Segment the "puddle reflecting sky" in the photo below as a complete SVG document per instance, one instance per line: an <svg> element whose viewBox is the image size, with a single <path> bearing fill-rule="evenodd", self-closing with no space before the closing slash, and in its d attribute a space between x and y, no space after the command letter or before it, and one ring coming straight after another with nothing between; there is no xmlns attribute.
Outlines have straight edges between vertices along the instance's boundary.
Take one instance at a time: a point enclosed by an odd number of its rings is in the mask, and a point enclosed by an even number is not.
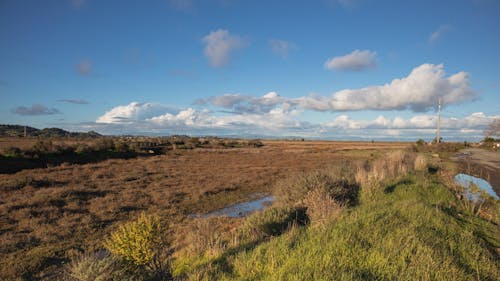
<svg viewBox="0 0 500 281"><path fill-rule="evenodd" d="M240 203L233 205L205 214L193 214L188 217L204 218L213 217L217 217L221 216L237 218L238 217L244 217L255 211L262 210L271 205L275 198L273 195L265 197L259 199Z"/></svg>
<svg viewBox="0 0 500 281"><path fill-rule="evenodd" d="M479 194L471 192L470 185L473 184L490 195L491 196L498 200L500 200L499 196L497 195L493 189L493 188L486 180L468 175L466 174L457 174L454 178L455 182L465 187L466 194L465 194L468 198L470 200L475 201L479 199Z"/></svg>

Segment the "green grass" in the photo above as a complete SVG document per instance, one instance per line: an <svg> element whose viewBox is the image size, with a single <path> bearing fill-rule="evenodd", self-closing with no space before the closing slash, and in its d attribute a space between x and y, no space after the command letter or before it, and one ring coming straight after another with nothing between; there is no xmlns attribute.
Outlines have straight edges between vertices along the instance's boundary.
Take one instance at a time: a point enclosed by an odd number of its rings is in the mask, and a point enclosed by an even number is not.
<svg viewBox="0 0 500 281"><path fill-rule="evenodd" d="M202 262L190 268L184 268L185 278L192 280L450 280L500 280L500 259L496 249L500 247L500 228L496 225L478 217L460 207L458 200L447 188L436 181L423 181L411 175L398 182L386 184L369 200L364 200L357 206L347 210L338 218L323 226L317 227L297 227L283 235L266 240L259 244L243 245L229 249L220 255L207 260L204 256Z"/></svg>

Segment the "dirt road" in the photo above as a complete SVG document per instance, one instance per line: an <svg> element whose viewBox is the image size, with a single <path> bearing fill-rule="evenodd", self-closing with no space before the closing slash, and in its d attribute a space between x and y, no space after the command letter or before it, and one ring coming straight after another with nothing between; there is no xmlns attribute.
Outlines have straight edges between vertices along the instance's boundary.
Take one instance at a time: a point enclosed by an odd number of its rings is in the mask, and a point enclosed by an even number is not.
<svg viewBox="0 0 500 281"><path fill-rule="evenodd" d="M456 155L455 159L459 164L460 172L466 173L471 175L485 179L489 181L497 195L500 194L500 151L493 151L477 148L471 148L462 151L462 152Z"/></svg>

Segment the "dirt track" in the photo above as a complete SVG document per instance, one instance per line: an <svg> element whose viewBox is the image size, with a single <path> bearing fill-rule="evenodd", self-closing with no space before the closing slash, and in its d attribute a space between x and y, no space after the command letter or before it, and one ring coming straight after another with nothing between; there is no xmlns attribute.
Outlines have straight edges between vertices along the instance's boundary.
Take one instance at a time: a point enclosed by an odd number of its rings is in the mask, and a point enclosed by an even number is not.
<svg viewBox="0 0 500 281"><path fill-rule="evenodd" d="M483 178L489 181L497 195L500 194L500 151L494 151L486 150L478 148L471 148L463 151L456 156L455 160L457 160L460 168L460 172L471 174L471 175Z"/></svg>

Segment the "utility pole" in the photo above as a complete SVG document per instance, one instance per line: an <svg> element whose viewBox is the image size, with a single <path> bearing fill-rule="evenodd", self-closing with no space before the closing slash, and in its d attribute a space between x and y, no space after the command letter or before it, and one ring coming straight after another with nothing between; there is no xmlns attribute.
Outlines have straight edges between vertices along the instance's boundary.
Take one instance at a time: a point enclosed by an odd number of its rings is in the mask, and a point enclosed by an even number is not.
<svg viewBox="0 0 500 281"><path fill-rule="evenodd" d="M440 118L441 102L441 98L439 98L438 103L438 113L437 130L436 143L440 143Z"/></svg>
<svg viewBox="0 0 500 281"><path fill-rule="evenodd" d="M27 128L28 127L24 126L24 138L28 137L27 136Z"/></svg>

